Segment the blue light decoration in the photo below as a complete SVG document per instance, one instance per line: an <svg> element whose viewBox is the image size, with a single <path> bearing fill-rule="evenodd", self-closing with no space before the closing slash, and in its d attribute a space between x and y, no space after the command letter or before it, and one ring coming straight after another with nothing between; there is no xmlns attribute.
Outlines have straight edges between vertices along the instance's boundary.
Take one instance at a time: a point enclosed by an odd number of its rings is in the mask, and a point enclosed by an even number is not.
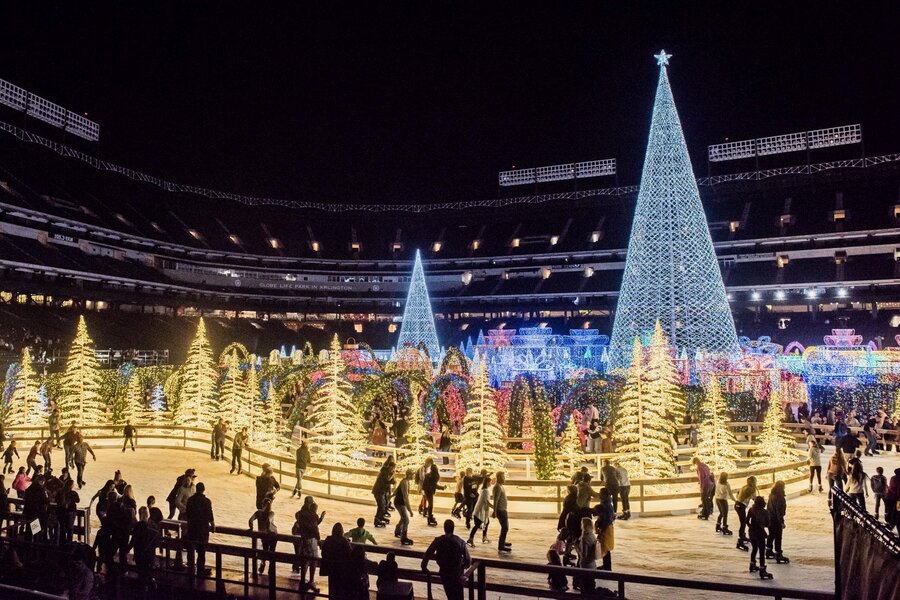
<svg viewBox="0 0 900 600"><path fill-rule="evenodd" d="M418 348L421 344L426 348L432 363L438 360L441 350L436 331L435 323L425 278L419 250L417 250L411 279L403 314L397 348L411 347Z"/></svg>
<svg viewBox="0 0 900 600"><path fill-rule="evenodd" d="M611 368L624 368L630 365L634 336L653 331L657 319L661 322L678 356L693 360L699 350L705 354L734 355L739 351L734 324L670 86L666 67L671 56L662 51L656 56L660 70L645 160L614 323L610 353Z"/></svg>
<svg viewBox="0 0 900 600"><path fill-rule="evenodd" d="M511 382L519 375L528 375L545 383L566 380L576 372L583 370L590 370L598 374L605 373L609 338L594 329L573 329L566 335L555 334L550 327L534 327L530 328L489 330L487 337L479 335L480 344L476 344L476 351L485 357L491 383L495 388Z"/></svg>

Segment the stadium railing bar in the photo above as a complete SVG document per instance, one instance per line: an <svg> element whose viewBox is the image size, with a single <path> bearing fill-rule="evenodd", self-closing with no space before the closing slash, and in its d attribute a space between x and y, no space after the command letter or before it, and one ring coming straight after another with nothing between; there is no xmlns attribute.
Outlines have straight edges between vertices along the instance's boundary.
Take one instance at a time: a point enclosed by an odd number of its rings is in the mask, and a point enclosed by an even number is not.
<svg viewBox="0 0 900 600"><path fill-rule="evenodd" d="M299 598L330 597L326 592L316 594L300 589L299 581L286 577L294 565L304 565L307 561L292 553L264 551L258 548L258 540L265 538L292 544L299 543L300 538L291 535L259 533L237 528L217 527L216 534L240 538L246 545L211 543L205 545L210 571L209 576L197 576L184 572L173 557L182 554L190 555L194 550L191 544L178 537L181 523L168 521L163 525L177 537L161 537L159 549L163 553L152 573L140 573L135 565L116 566L107 581L112 587L110 598L142 598L140 593L134 594L134 586L140 583L134 576L156 578L160 589L198 588L222 597L229 593L250 598L267 598L271 600L293 594ZM676 590L713 591L726 598L735 595L780 599L833 600L835 596L827 592L814 591L757 585L735 584L631 573L533 564L489 559L475 559L465 575L468 600L486 600L488 592L535 598L572 598L579 594L552 592L534 583L523 583L523 576L559 573L571 578L593 577L602 588L607 586L621 598L628 598L629 590L636 593L635 586L660 588L659 593ZM367 555L384 555L392 551L406 566L399 569L400 579L439 586L439 577L416 568L425 554L421 551L390 547L365 545ZM58 558L66 549L55 546L2 539L2 544L18 543L20 550ZM263 559L268 565L265 573L257 576L255 566ZM226 561L237 562L239 569L226 565Z"/></svg>

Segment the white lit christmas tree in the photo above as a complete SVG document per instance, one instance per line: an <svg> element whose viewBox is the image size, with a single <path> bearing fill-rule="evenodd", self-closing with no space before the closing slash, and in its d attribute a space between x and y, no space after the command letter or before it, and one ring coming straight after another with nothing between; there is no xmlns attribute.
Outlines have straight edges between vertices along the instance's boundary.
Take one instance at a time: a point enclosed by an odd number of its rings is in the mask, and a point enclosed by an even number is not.
<svg viewBox="0 0 900 600"><path fill-rule="evenodd" d="M733 433L728 426L728 417L726 404L722 396L719 382L717 377L711 376L706 389L705 397L700 407L701 421L698 433L698 444L694 455L708 465L713 473L732 472L736 470L740 454L736 447L737 441Z"/></svg>
<svg viewBox="0 0 900 600"><path fill-rule="evenodd" d="M427 349L432 363L438 361L440 354L440 346L437 335L434 318L421 260L420 253L417 249L409 288L406 300L397 346L398 350L408 347L417 348L422 344Z"/></svg>
<svg viewBox="0 0 900 600"><path fill-rule="evenodd" d="M72 342L61 384L61 396L58 403L61 428L67 427L70 423L89 424L103 423L104 409L99 395L100 385L100 369L95 352L94 344L88 332L84 317L80 315L75 336Z"/></svg>
<svg viewBox="0 0 900 600"><path fill-rule="evenodd" d="M561 438L559 450L557 456L560 471L564 476L569 477L580 468L584 460L584 450L582 442L578 432L578 427L576 419L571 416Z"/></svg>
<svg viewBox="0 0 900 600"><path fill-rule="evenodd" d="M664 399L664 409L672 423L682 423L686 410L686 400L679 382L679 377L673 358L673 350L659 320L657 320L655 326L650 346L647 353L646 370L644 378L647 383L646 388L647 392L655 397Z"/></svg>
<svg viewBox="0 0 900 600"><path fill-rule="evenodd" d="M132 372L129 376L122 405L121 416L121 424L130 422L134 425L143 425L150 421L151 415L149 415L147 408L143 405L142 394L140 379L137 374Z"/></svg>
<svg viewBox="0 0 900 600"><path fill-rule="evenodd" d="M799 460L794 439L783 425L784 413L779 393L773 390L769 397L769 405L766 412L763 424L763 428L757 439L757 445L751 465L753 467L773 467L788 464Z"/></svg>
<svg viewBox="0 0 900 600"><path fill-rule="evenodd" d="M352 397L352 387L345 377L346 364L341 356L341 348L336 334L332 341L330 351L324 365L323 380L311 402L308 419L311 424L311 442L313 446L315 461L327 465L356 467L362 464L357 455L364 450L366 442L363 427L363 420Z"/></svg>
<svg viewBox="0 0 900 600"><path fill-rule="evenodd" d="M464 419L458 458L456 464L458 469L463 470L470 467L477 472L484 468L491 472L505 470L508 459L502 431L499 422L493 392L489 386L487 369L483 358L477 358L468 408Z"/></svg>
<svg viewBox="0 0 900 600"><path fill-rule="evenodd" d="M626 368L631 357L630 346L634 337L652 329L656 320L660 319L679 355L684 351L691 360L699 349L713 353L732 353L738 348L734 324L669 82L666 66L670 57L663 50L657 57L660 69L648 143L610 345L610 358L612 368Z"/></svg>
<svg viewBox="0 0 900 600"><path fill-rule="evenodd" d="M237 415L248 412L247 392L241 370L240 360L237 352L233 350L223 357L225 369L220 378L218 398L218 412L217 417L221 418L230 423L234 426Z"/></svg>
<svg viewBox="0 0 900 600"><path fill-rule="evenodd" d="M204 319L200 318L196 334L190 345L187 358L181 370L181 384L178 402L173 416L175 425L201 427L210 427L213 421L213 413L217 375L214 363L212 350L206 332Z"/></svg>
<svg viewBox="0 0 900 600"><path fill-rule="evenodd" d="M4 426L35 425L39 423L41 410L40 405L41 401L38 391L38 384L36 375L31 365L31 357L29 349L25 347L22 353L21 362L15 375L15 383L4 419Z"/></svg>
<svg viewBox="0 0 900 600"><path fill-rule="evenodd" d="M660 395L663 388L644 378L644 351L639 339L635 336L628 373L615 421L614 436L616 443L616 451L621 457L620 461L633 477L657 478L673 476L675 469L674 453L670 440L673 427L671 420L666 417L666 407L668 399Z"/></svg>
<svg viewBox="0 0 900 600"><path fill-rule="evenodd" d="M409 415L408 427L403 437L402 444L398 450L398 472L403 474L407 470L415 470L421 467L424 462L432 453L433 448L430 435L424 424L424 419L418 398L413 398L411 411Z"/></svg>

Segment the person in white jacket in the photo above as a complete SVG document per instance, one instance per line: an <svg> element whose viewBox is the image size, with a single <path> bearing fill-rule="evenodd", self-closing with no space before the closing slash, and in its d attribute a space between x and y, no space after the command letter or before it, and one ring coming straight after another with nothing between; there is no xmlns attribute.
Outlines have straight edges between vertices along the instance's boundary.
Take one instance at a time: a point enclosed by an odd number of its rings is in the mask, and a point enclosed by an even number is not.
<svg viewBox="0 0 900 600"><path fill-rule="evenodd" d="M490 490L490 476L484 475L482 482L482 487L473 512L474 525L470 532L469 538L467 542L467 546L474 547L474 538L479 528L482 528L482 543L488 543L487 533L492 506L490 502L491 495Z"/></svg>

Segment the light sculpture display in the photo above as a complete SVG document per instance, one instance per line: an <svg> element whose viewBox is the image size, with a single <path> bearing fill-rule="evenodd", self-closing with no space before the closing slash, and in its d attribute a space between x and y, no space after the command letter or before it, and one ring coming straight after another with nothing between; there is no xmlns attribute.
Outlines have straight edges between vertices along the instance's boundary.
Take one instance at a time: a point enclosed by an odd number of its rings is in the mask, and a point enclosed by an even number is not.
<svg viewBox="0 0 900 600"><path fill-rule="evenodd" d="M426 348L432 363L438 362L441 350L436 331L434 319L420 254L417 249L411 279L403 314L397 348L408 347L418 348L421 344Z"/></svg>

